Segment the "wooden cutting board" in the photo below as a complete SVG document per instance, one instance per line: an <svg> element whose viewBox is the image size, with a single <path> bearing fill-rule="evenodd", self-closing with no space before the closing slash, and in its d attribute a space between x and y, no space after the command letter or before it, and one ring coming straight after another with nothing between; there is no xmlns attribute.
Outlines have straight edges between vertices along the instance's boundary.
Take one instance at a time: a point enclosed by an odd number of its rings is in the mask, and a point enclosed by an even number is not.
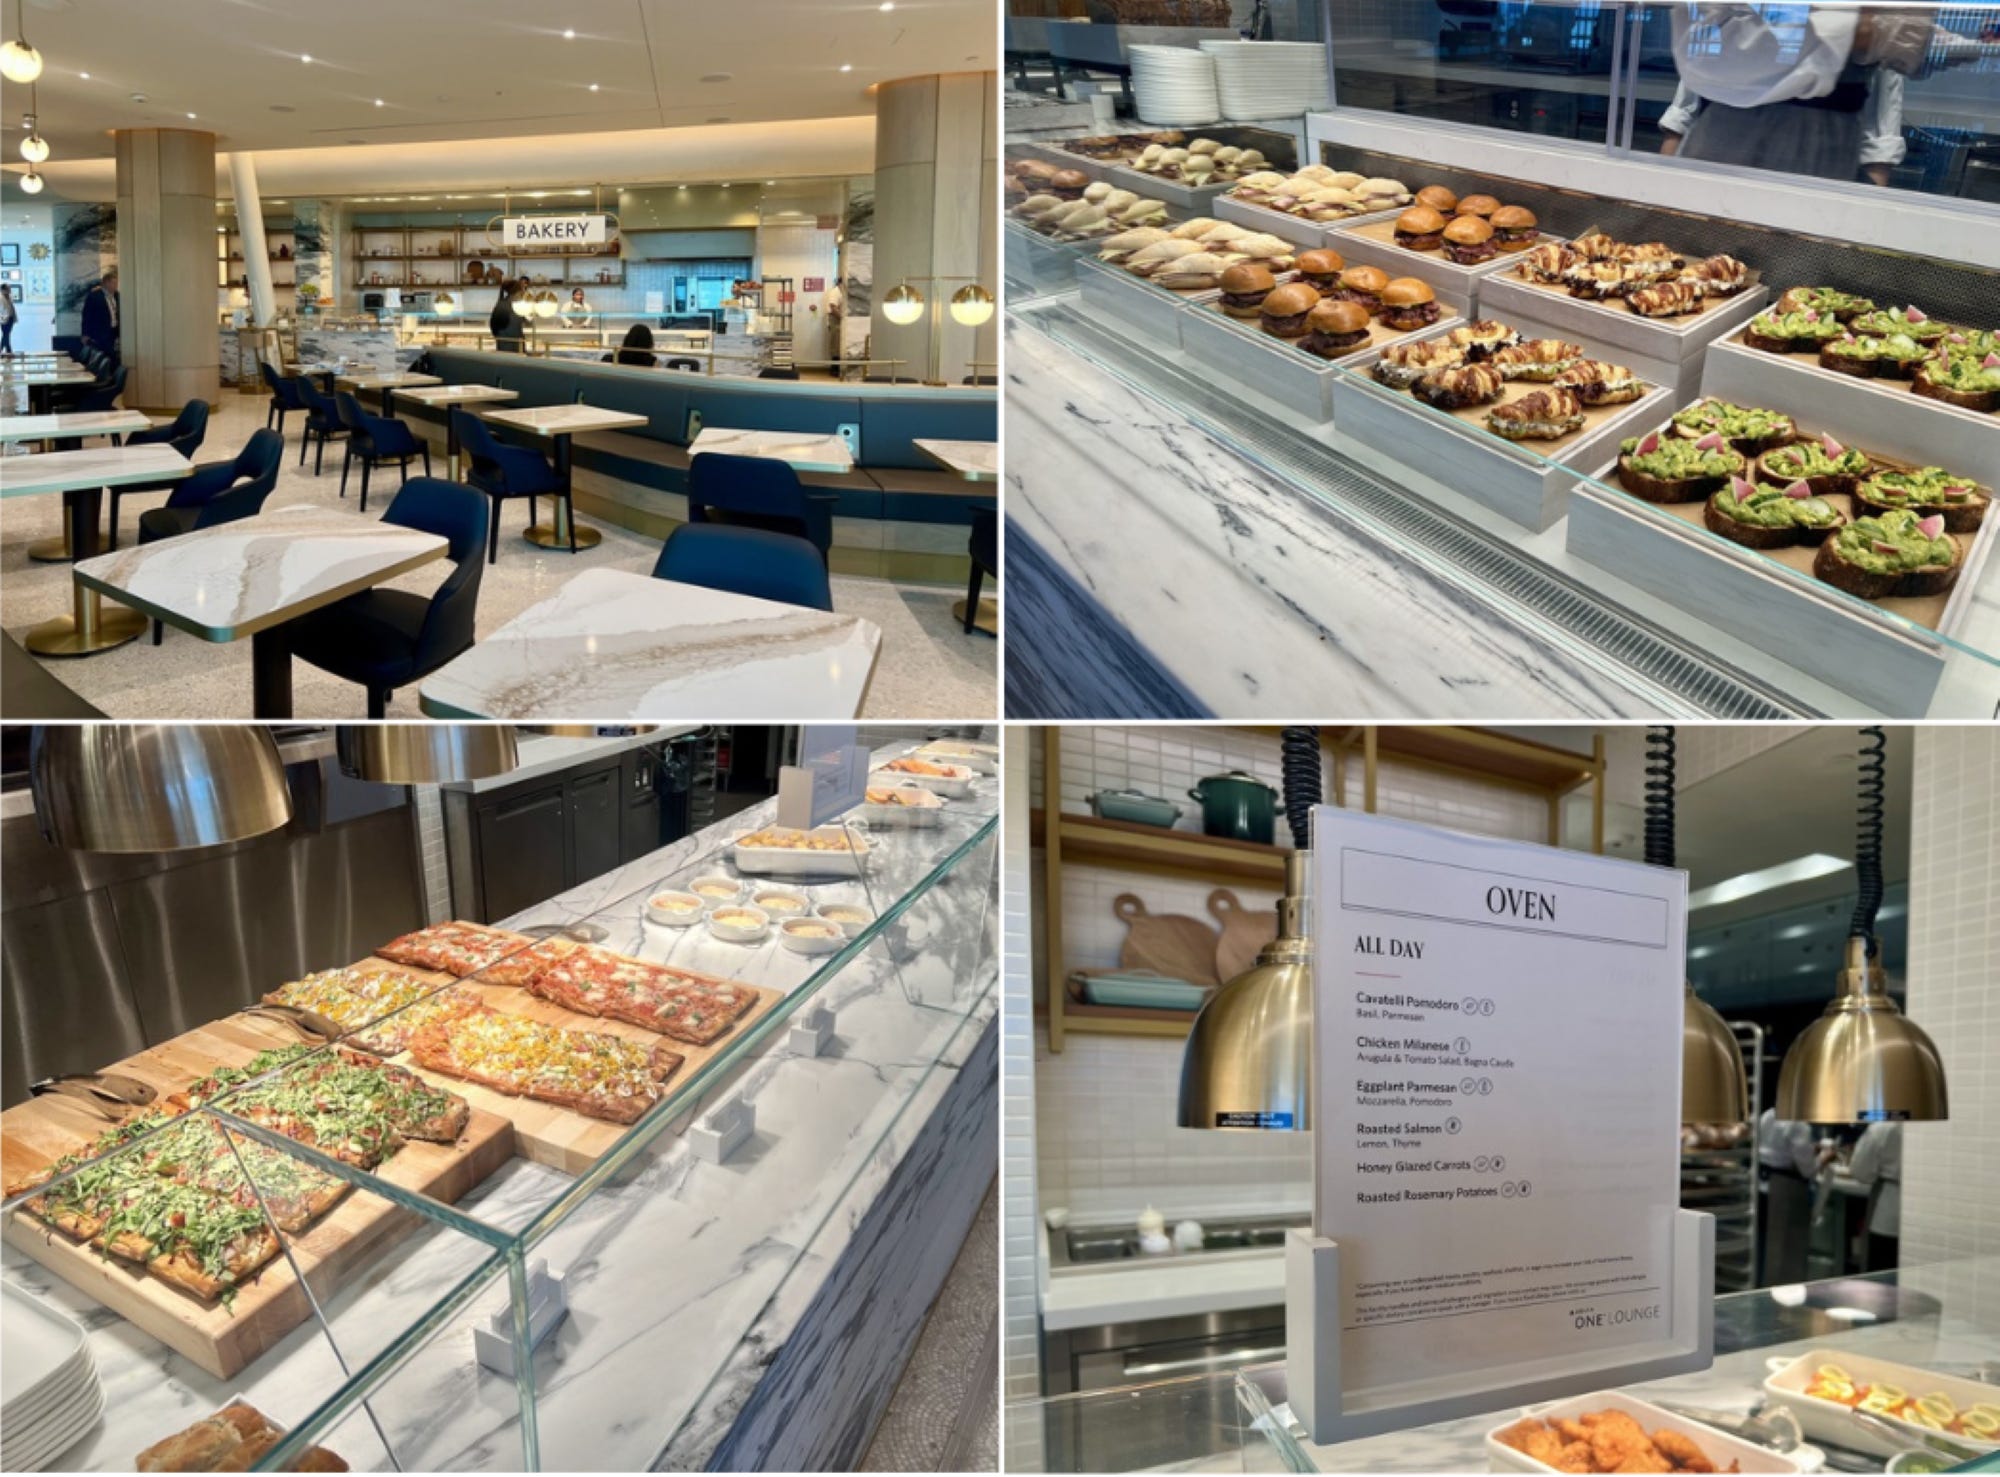
<svg viewBox="0 0 2000 1477"><path fill-rule="evenodd" d="M207 1302L122 1261L103 1256L17 1211L3 1229L6 1242L218 1378L232 1378L311 1316L311 1304L290 1262L281 1253L238 1291L231 1306ZM286 1241L314 1296L325 1297L383 1241L417 1226L418 1216L358 1188L302 1233ZM409 1143L377 1171L378 1178L447 1203L456 1201L512 1157L515 1137L511 1122L475 1106L465 1132L456 1145ZM218 1067L243 1065L261 1050L296 1043L298 1038L281 1024L232 1015L105 1069L141 1077L165 1092L181 1088ZM110 1125L70 1099L43 1096L0 1113L0 1155L10 1184L89 1142Z"/></svg>
<svg viewBox="0 0 2000 1477"><path fill-rule="evenodd" d="M1140 898L1127 892L1114 899L1114 912L1128 924L1128 933L1121 947L1120 966L1127 969L1142 969L1210 988L1219 983L1216 971L1217 934L1201 920L1181 915L1151 915Z"/></svg>
<svg viewBox="0 0 2000 1477"><path fill-rule="evenodd" d="M1207 903L1208 910L1221 926L1216 947L1215 967L1221 980L1232 979L1254 966L1261 949L1276 937L1278 924L1276 910L1246 910L1232 890L1218 887L1210 893Z"/></svg>

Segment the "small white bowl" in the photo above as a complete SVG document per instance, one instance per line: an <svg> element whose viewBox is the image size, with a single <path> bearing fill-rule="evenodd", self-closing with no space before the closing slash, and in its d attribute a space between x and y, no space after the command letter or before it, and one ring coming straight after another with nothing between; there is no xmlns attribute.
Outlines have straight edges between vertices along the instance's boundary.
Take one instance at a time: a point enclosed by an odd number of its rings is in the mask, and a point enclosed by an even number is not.
<svg viewBox="0 0 2000 1477"><path fill-rule="evenodd" d="M816 911L818 917L839 927L844 936L851 939L857 936L874 922L875 916L872 912L855 904L843 903L828 903L820 906Z"/></svg>
<svg viewBox="0 0 2000 1477"><path fill-rule="evenodd" d="M737 901L742 897L744 885L740 879L723 874L704 874L693 879L686 889L702 899L705 908L710 909Z"/></svg>
<svg viewBox="0 0 2000 1477"><path fill-rule="evenodd" d="M783 946L801 955L820 955L834 952L844 945L847 938L838 925L822 918L808 917L785 920L779 927L779 939Z"/></svg>
<svg viewBox="0 0 2000 1477"><path fill-rule="evenodd" d="M651 922L668 927L688 927L701 921L707 909L705 900L692 892L665 890L653 895L646 904L646 915Z"/></svg>
<svg viewBox="0 0 2000 1477"><path fill-rule="evenodd" d="M798 893L783 889L764 887L752 889L747 901L765 911L775 920L781 923L787 919L811 916L812 904L808 898Z"/></svg>
<svg viewBox="0 0 2000 1477"><path fill-rule="evenodd" d="M745 903L723 903L707 915L708 930L716 937L726 941L747 943L761 941L770 932L770 916L761 909Z"/></svg>

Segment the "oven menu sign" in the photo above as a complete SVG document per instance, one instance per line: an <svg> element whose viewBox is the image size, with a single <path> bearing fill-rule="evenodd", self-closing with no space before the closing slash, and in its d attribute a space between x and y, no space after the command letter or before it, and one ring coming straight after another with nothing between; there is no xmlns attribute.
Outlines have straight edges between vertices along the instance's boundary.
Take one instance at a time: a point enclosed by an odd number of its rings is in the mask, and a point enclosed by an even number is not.
<svg viewBox="0 0 2000 1477"><path fill-rule="evenodd" d="M1342 1385L1347 1391L1409 1384L1660 1340L1669 1321L1672 1223L1677 1208L1681 1017L1686 917L1685 873L1547 847L1492 840L1322 806L1315 814L1315 1232L1339 1243Z"/></svg>

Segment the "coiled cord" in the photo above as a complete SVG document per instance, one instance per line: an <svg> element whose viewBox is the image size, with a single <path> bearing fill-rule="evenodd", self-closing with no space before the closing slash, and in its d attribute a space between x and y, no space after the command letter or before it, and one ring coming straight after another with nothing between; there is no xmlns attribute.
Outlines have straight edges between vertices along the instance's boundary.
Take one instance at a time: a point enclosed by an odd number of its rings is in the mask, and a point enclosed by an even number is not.
<svg viewBox="0 0 2000 1477"><path fill-rule="evenodd" d="M1281 731L1281 766L1284 809L1297 850L1305 850L1309 846L1311 809L1322 800L1322 757L1318 726L1288 726Z"/></svg>
<svg viewBox="0 0 2000 1477"><path fill-rule="evenodd" d="M1870 959L1880 953L1874 924L1883 899L1882 849L1885 807L1886 737L1882 726L1861 728L1856 857L1858 896L1850 927L1850 937L1865 938Z"/></svg>
<svg viewBox="0 0 2000 1477"><path fill-rule="evenodd" d="M1676 729L1671 726L1655 726L1648 729L1644 793L1644 860L1651 865L1670 868L1675 865L1676 805Z"/></svg>

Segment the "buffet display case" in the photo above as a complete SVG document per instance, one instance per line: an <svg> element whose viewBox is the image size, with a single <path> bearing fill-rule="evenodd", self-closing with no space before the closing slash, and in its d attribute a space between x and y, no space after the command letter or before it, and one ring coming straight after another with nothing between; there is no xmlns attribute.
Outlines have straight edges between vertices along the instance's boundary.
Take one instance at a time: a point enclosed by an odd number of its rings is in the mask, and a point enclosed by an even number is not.
<svg viewBox="0 0 2000 1477"><path fill-rule="evenodd" d="M927 809L925 826L870 824L858 809L812 834L775 830L770 801L495 925L421 929L367 960L327 959L311 982L250 982L266 1002L109 1065L123 1104L90 1092L36 1096L0 1117L8 1190L0 1284L9 1299L6 1354L49 1412L101 1410L79 1435L54 1422L32 1453L9 1446L8 1465L130 1470L142 1451L206 1422L187 1442L243 1438L249 1419L209 1420L237 1403L257 1412L256 1469L289 1469L317 1447L362 1470L624 1469L704 1464L728 1446L785 1341L824 1304L829 1271L860 1250L932 1257L935 1232L877 1204L900 1174L977 1199L992 1160L952 1148L989 1121L975 1087L992 1074L998 779L987 775ZM843 1351L839 1400L891 1379L899 1349ZM49 1316L16 1319L25 1301Z"/></svg>
<svg viewBox="0 0 2000 1477"><path fill-rule="evenodd" d="M1735 1458L1749 1471L1879 1470L1882 1459L1924 1446L1926 1431L1858 1421L1844 1405L1807 1394L1817 1372L1830 1365L1863 1379L1892 1380L1912 1396L1949 1392L1964 1409L1995 1386L1975 1382L2000 1354L2000 1336L1980 1291L2000 1267L1989 1257L1866 1276L1720 1295L1715 1302L1718 1358L1708 1371L1565 1401L1561 1409L1647 1408L1649 1426L1684 1427L1723 1469ZM1282 1364L1010 1404L1002 1412L1006 1470L1058 1472L1169 1470L1264 1472L1540 1470L1494 1439L1527 1412L1512 1408L1332 1446L1312 1445L1289 1411ZM1765 1428L1810 1443L1784 1453L1753 1444L1744 1452L1721 1426L1755 1412L1775 1413ZM1990 1440L1959 1437L1958 1448L1990 1463L1999 1447Z"/></svg>

